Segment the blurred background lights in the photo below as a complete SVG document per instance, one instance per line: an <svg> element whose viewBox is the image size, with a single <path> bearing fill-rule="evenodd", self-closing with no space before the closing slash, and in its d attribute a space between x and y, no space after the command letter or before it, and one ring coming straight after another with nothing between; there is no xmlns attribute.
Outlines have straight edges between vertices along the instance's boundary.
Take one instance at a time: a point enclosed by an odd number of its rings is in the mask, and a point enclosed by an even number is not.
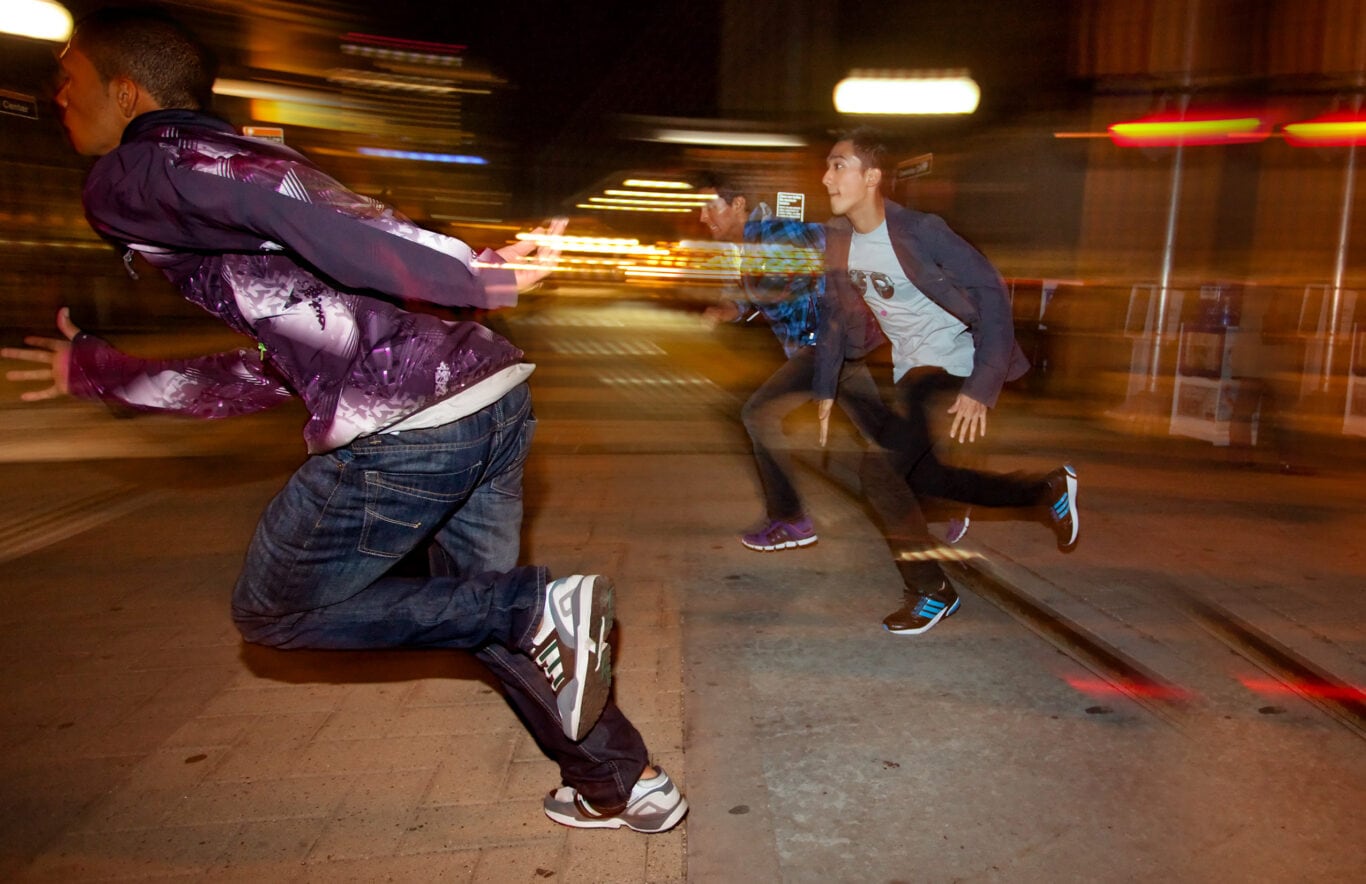
<svg viewBox="0 0 1366 884"><path fill-rule="evenodd" d="M930 72L854 70L834 88L834 103L837 111L844 114L914 115L969 114L975 112L980 100L980 89L966 71Z"/></svg>
<svg viewBox="0 0 1366 884"><path fill-rule="evenodd" d="M745 131L670 129L657 129L649 139L658 143L726 147L781 148L799 148L805 146L805 140L798 136L780 133L770 133Z"/></svg>
<svg viewBox="0 0 1366 884"><path fill-rule="evenodd" d="M6 0L0 7L0 32L45 41L66 42L71 34L73 23L72 16L64 6L51 0Z"/></svg>
<svg viewBox="0 0 1366 884"><path fill-rule="evenodd" d="M630 178L623 181L622 186L627 187L667 190L691 190L693 186L685 181Z"/></svg>
<svg viewBox="0 0 1366 884"><path fill-rule="evenodd" d="M359 155L380 158L410 160L422 162L428 162L471 165L488 165L488 160L478 156L443 153L411 151L368 147L361 147L356 150Z"/></svg>
<svg viewBox="0 0 1366 884"><path fill-rule="evenodd" d="M1111 138L1116 145L1128 147L1149 147L1187 145L1205 145L1235 143L1252 143L1265 140L1270 134L1270 124L1255 116L1212 116L1208 117L1164 118L1150 118L1114 124L1107 128Z"/></svg>
<svg viewBox="0 0 1366 884"><path fill-rule="evenodd" d="M1325 146L1346 146L1366 144L1366 114L1350 112L1340 112L1322 116L1314 119L1285 125L1283 131L1287 142L1293 145L1310 147Z"/></svg>

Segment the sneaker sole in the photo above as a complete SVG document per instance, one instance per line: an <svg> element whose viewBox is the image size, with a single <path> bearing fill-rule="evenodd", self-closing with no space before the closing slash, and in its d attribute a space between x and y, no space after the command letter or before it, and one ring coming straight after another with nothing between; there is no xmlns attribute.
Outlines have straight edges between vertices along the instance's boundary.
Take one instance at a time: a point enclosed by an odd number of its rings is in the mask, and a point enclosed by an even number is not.
<svg viewBox="0 0 1366 884"><path fill-rule="evenodd" d="M618 829L626 827L638 832L649 834L662 833L675 827L684 817L689 809L686 798L680 798L679 802L662 821L648 825L633 824L621 816L603 817L604 818L583 817L571 812L567 813L544 808L545 815L553 821L569 827L591 829Z"/></svg>
<svg viewBox="0 0 1366 884"><path fill-rule="evenodd" d="M798 540L788 541L778 544L770 545L765 545L751 544L743 538L739 539L742 545L749 549L757 551L778 551L786 549L808 546L817 543L818 537L813 536L811 537Z"/></svg>
<svg viewBox="0 0 1366 884"><path fill-rule="evenodd" d="M959 609L961 602L961 598L956 600L952 605L938 614L925 625L921 627L908 629L892 629L884 623L883 626L884 630L892 634L899 635L916 635L924 633L934 626L943 619L953 614Z"/></svg>
<svg viewBox="0 0 1366 884"><path fill-rule="evenodd" d="M613 625L613 585L608 578L601 576L587 576L577 595L573 616L574 632L561 629L558 619L556 625L560 641L574 651L574 676L557 696L557 705L566 737L576 742L581 741L598 720L610 694L611 676L611 649L606 639Z"/></svg>

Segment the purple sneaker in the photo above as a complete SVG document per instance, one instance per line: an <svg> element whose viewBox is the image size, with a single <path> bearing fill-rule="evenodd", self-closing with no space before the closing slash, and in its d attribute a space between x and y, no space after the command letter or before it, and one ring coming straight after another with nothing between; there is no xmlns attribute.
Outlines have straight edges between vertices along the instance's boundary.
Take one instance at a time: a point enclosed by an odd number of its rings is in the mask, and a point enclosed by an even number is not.
<svg viewBox="0 0 1366 884"><path fill-rule="evenodd" d="M970 525L970 509L966 509L960 518L954 518L949 520L946 527L944 537L945 541L950 544L957 544L966 534Z"/></svg>
<svg viewBox="0 0 1366 884"><path fill-rule="evenodd" d="M811 545L817 542L818 538L812 522L808 517L803 516L794 521L774 520L759 531L742 535L740 539L742 544L748 548L759 551L774 551Z"/></svg>

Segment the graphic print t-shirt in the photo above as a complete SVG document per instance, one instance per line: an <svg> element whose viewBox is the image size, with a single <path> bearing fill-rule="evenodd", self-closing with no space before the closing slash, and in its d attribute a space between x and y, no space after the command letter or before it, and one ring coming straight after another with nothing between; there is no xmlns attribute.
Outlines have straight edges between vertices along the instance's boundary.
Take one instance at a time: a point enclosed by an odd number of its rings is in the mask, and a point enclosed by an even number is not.
<svg viewBox="0 0 1366 884"><path fill-rule="evenodd" d="M926 296L904 274L892 248L885 221L878 228L866 235L853 231L848 264L852 279L862 273L863 287L860 293L892 345L894 380L898 380L912 368L923 366L936 366L957 377L966 377L972 373L974 348L970 333L965 325Z"/></svg>

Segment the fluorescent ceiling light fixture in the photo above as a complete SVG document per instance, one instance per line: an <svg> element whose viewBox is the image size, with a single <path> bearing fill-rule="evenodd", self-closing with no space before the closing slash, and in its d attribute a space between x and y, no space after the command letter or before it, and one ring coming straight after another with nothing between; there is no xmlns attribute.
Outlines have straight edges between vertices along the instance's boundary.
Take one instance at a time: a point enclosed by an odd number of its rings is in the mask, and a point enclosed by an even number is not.
<svg viewBox="0 0 1366 884"><path fill-rule="evenodd" d="M488 161L484 158L476 156L428 152L409 151L379 148L360 147L356 149L359 155L381 158L413 160L423 162L475 165L487 165Z"/></svg>
<svg viewBox="0 0 1366 884"><path fill-rule="evenodd" d="M969 114L976 110L980 100L980 88L966 72L951 72L938 75L926 73L861 71L855 69L835 87L833 97L836 111L846 114L919 115Z"/></svg>
<svg viewBox="0 0 1366 884"><path fill-rule="evenodd" d="M1270 135L1270 124L1255 116L1188 118L1149 118L1111 125L1108 129L1112 141L1117 145L1127 147L1153 147L1187 145L1206 145L1260 142Z"/></svg>
<svg viewBox="0 0 1366 884"><path fill-rule="evenodd" d="M713 131L670 129L659 129L654 132L650 140L663 143L706 146L739 147L796 148L806 146L806 141L800 137L778 133L743 132L739 131Z"/></svg>
<svg viewBox="0 0 1366 884"><path fill-rule="evenodd" d="M8 0L0 8L0 33L52 42L65 42L71 37L73 22L72 16L64 6L51 0Z"/></svg>
<svg viewBox="0 0 1366 884"><path fill-rule="evenodd" d="M1324 115L1307 121L1285 125L1283 130L1287 143L1301 147L1366 145L1366 114L1345 112Z"/></svg>
<svg viewBox="0 0 1366 884"><path fill-rule="evenodd" d="M642 179L631 178L622 182L622 186L649 189L692 190L693 186L687 182L670 180Z"/></svg>

